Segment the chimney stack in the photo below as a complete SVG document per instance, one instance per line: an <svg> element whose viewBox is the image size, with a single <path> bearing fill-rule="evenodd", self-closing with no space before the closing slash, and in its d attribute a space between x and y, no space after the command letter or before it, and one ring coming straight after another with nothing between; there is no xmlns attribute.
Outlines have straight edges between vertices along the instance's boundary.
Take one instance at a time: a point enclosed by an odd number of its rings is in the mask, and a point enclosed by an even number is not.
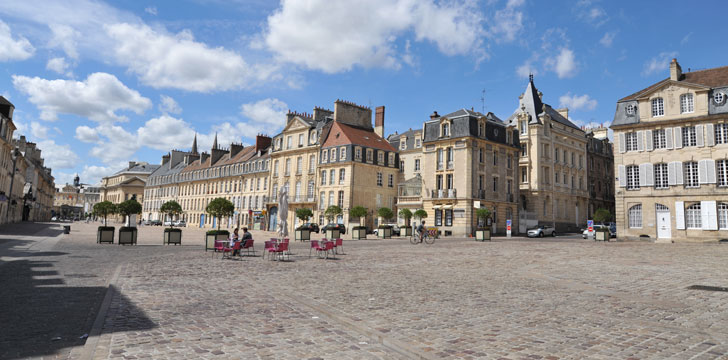
<svg viewBox="0 0 728 360"><path fill-rule="evenodd" d="M129 169L133 168L136 164L136 162L134 161L130 161L128 162L129 166Z"/></svg>
<svg viewBox="0 0 728 360"><path fill-rule="evenodd" d="M381 137L383 137L384 131L385 106L380 106L376 108L375 117L375 125L374 132Z"/></svg>
<svg viewBox="0 0 728 360"><path fill-rule="evenodd" d="M433 120L438 118L441 116L436 112L438 111L434 111L433 114L430 115L430 119Z"/></svg>
<svg viewBox="0 0 728 360"><path fill-rule="evenodd" d="M674 81L680 81L682 77L682 71L680 66L676 59L677 58L673 58L670 64L670 79Z"/></svg>

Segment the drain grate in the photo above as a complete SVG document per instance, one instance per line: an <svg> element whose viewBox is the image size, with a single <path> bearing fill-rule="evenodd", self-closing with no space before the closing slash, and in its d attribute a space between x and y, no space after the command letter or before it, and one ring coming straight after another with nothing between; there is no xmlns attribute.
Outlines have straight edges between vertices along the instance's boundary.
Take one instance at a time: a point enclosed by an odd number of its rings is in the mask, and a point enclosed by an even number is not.
<svg viewBox="0 0 728 360"><path fill-rule="evenodd" d="M724 292L728 292L728 288L726 287L711 286L701 285L692 285L686 289L693 290L716 291Z"/></svg>

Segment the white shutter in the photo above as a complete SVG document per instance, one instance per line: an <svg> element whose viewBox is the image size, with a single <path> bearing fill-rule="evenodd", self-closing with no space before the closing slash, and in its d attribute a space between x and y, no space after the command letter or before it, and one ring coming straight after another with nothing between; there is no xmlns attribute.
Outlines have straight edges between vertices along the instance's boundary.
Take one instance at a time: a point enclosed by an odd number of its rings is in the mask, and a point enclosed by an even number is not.
<svg viewBox="0 0 728 360"><path fill-rule="evenodd" d="M625 137L625 133L619 133L619 152L622 153L626 152L626 145L625 141L626 141Z"/></svg>
<svg viewBox="0 0 728 360"><path fill-rule="evenodd" d="M697 125L696 128L696 143L698 147L703 147L704 145L704 126L702 125Z"/></svg>
<svg viewBox="0 0 728 360"><path fill-rule="evenodd" d="M698 163L698 176L699 184L706 184L707 182L707 169L706 160L700 160Z"/></svg>
<svg viewBox="0 0 728 360"><path fill-rule="evenodd" d="M645 186L654 186L654 170L653 165L652 163L649 163L645 164L645 174L646 172L645 179Z"/></svg>
<svg viewBox="0 0 728 360"><path fill-rule="evenodd" d="M674 162L675 166L675 177L676 179L675 184L678 185L683 185L683 166L682 162Z"/></svg>
<svg viewBox="0 0 728 360"><path fill-rule="evenodd" d="M716 201L701 201L701 207L702 229L705 230L718 230L717 223L717 212Z"/></svg>
<svg viewBox="0 0 728 360"><path fill-rule="evenodd" d="M639 183L640 187L643 187L647 186L646 183L647 174L646 173L646 165L648 164L640 164L639 167Z"/></svg>
<svg viewBox="0 0 728 360"><path fill-rule="evenodd" d="M646 132L645 130L645 135L646 145L645 150L648 151L653 151L654 146L653 143L653 134L652 130L647 130Z"/></svg>
<svg viewBox="0 0 728 360"><path fill-rule="evenodd" d="M707 124L706 127L706 139L707 137L706 145L709 146L714 146L715 144L715 140L714 125L712 124Z"/></svg>
<svg viewBox="0 0 728 360"><path fill-rule="evenodd" d="M675 127L673 132L674 138L674 149L678 149L683 147L682 140L682 134L681 127Z"/></svg>
<svg viewBox="0 0 728 360"><path fill-rule="evenodd" d="M666 130L665 128L666 144L666 149L672 149L673 147L673 132L672 128L667 128Z"/></svg>
<svg viewBox="0 0 728 360"><path fill-rule="evenodd" d="M676 228L682 230L686 229L685 228L684 205L684 201L676 201L675 204L675 212Z"/></svg>
<svg viewBox="0 0 728 360"><path fill-rule="evenodd" d="M710 159L706 160L705 160L707 167L707 183L712 184L716 184L717 180L716 179L716 165L714 160Z"/></svg>
<svg viewBox="0 0 728 360"><path fill-rule="evenodd" d="M626 169L625 165L618 165L618 174L619 186L622 187L626 187L627 183Z"/></svg>
<svg viewBox="0 0 728 360"><path fill-rule="evenodd" d="M644 131L637 131L637 150L641 152L642 151L644 151Z"/></svg>
<svg viewBox="0 0 728 360"><path fill-rule="evenodd" d="M668 185L672 186L676 185L675 162L671 162L669 163L668 164Z"/></svg>

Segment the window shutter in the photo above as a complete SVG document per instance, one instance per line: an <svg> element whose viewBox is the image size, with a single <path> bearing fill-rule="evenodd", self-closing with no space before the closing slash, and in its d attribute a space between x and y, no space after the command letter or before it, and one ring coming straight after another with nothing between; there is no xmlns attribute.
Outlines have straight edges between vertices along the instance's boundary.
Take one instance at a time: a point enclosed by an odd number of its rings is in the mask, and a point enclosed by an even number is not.
<svg viewBox="0 0 728 360"><path fill-rule="evenodd" d="M684 230L685 228L684 207L684 202L682 201L676 201L675 204L675 212L676 228L680 230Z"/></svg>
<svg viewBox="0 0 728 360"><path fill-rule="evenodd" d="M626 169L625 165L619 165L618 168L619 186L622 187L626 187L627 183L626 173Z"/></svg>
<svg viewBox="0 0 728 360"><path fill-rule="evenodd" d="M637 131L637 143L638 151L644 151L644 131Z"/></svg>
<svg viewBox="0 0 728 360"><path fill-rule="evenodd" d="M654 186L654 171L653 164L648 162L645 166L646 173L645 180L645 185L648 186Z"/></svg>
<svg viewBox="0 0 728 360"><path fill-rule="evenodd" d="M696 128L696 143L698 147L703 147L704 145L704 126L702 125L697 125Z"/></svg>
<svg viewBox="0 0 728 360"><path fill-rule="evenodd" d="M672 186L676 185L675 162L671 162L669 163L668 164L668 185Z"/></svg>
<svg viewBox="0 0 728 360"><path fill-rule="evenodd" d="M683 166L682 162L675 162L675 168L676 182L675 180L676 185L683 185Z"/></svg>
<svg viewBox="0 0 728 360"><path fill-rule="evenodd" d="M675 127L673 131L674 139L674 149L678 149L683 147L682 140L682 134L681 127Z"/></svg>
<svg viewBox="0 0 728 360"><path fill-rule="evenodd" d="M707 182L707 171L706 160L700 160L698 163L698 183L701 184L706 184Z"/></svg>
<svg viewBox="0 0 728 360"><path fill-rule="evenodd" d="M647 130L646 132L645 130L645 135L646 145L645 150L648 151L652 151L654 146L653 143L653 135L652 130Z"/></svg>
<svg viewBox="0 0 728 360"><path fill-rule="evenodd" d="M647 174L646 171L646 165L648 164L640 164L639 167L639 183L640 187L644 187L647 186L646 183Z"/></svg>
<svg viewBox="0 0 728 360"><path fill-rule="evenodd" d="M619 152L622 153L626 152L625 135L625 133L619 133Z"/></svg>
<svg viewBox="0 0 728 360"><path fill-rule="evenodd" d="M718 230L717 217L717 205L716 201L701 201L702 230Z"/></svg>
<svg viewBox="0 0 728 360"><path fill-rule="evenodd" d="M709 159L705 161L707 165L707 183L712 184L716 184L717 181L716 176L716 167L715 160Z"/></svg>
<svg viewBox="0 0 728 360"><path fill-rule="evenodd" d="M666 142L666 149L672 149L673 147L673 132L672 128L667 128L666 130L665 128Z"/></svg>
<svg viewBox="0 0 728 360"><path fill-rule="evenodd" d="M714 125L712 124L707 124L706 126L706 130L707 146L714 146L715 144L715 140Z"/></svg>

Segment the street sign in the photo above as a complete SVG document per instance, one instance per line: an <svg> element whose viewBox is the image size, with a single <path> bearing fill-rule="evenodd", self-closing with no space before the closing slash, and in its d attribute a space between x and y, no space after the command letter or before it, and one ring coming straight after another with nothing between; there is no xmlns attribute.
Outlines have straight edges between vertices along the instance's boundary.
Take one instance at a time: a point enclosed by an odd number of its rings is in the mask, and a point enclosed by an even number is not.
<svg viewBox="0 0 728 360"><path fill-rule="evenodd" d="M593 232L595 230L593 229L594 221L592 220L588 220L587 222L588 226L588 230L589 232Z"/></svg>
<svg viewBox="0 0 728 360"><path fill-rule="evenodd" d="M510 238L512 233L511 230L512 220L508 219L506 220L507 230L507 237L509 237Z"/></svg>

